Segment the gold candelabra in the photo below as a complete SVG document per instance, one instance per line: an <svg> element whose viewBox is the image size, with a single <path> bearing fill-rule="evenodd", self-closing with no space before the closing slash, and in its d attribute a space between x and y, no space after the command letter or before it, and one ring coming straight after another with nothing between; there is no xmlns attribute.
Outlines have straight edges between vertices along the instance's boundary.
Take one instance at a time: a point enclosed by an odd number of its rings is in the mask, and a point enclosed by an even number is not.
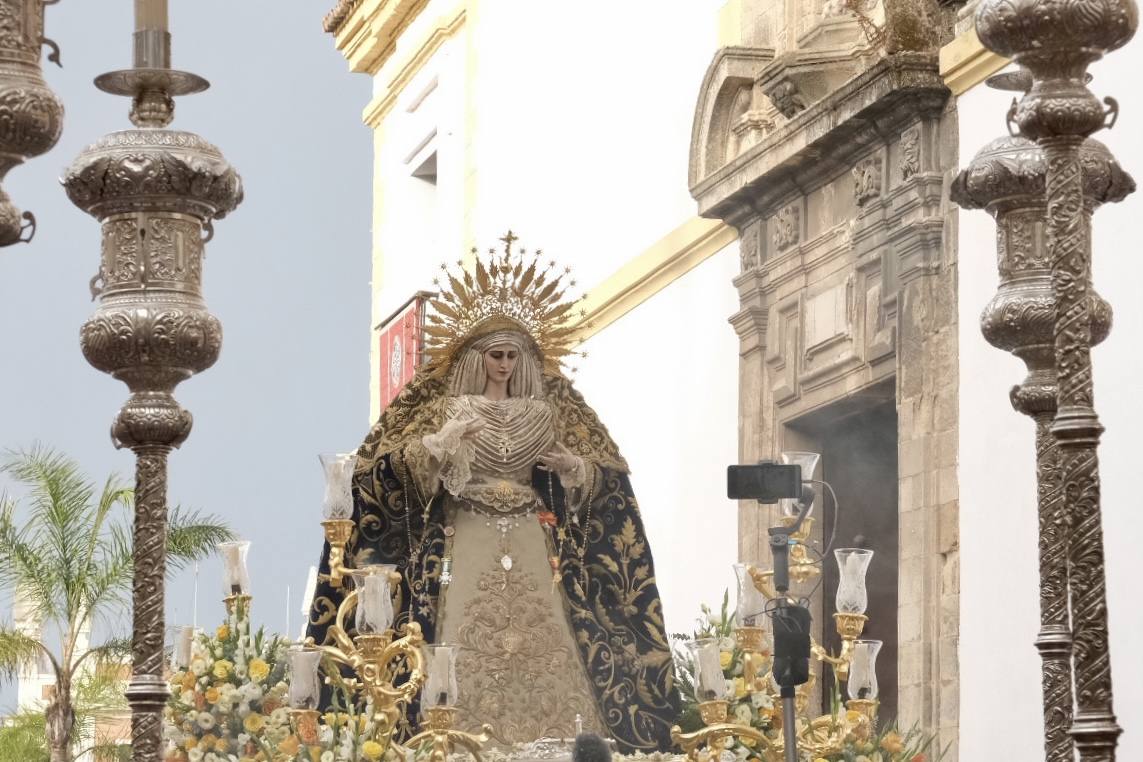
<svg viewBox="0 0 1143 762"><path fill-rule="evenodd" d="M683 733L678 725L671 728L671 741L682 748L687 757L695 762L712 758L717 759L719 747L728 740L737 740L757 749L767 761L778 758L773 756L774 748L763 732L749 726L729 722L729 706L726 700L709 700L699 704L698 709L704 726L698 730L690 733Z"/></svg>
<svg viewBox="0 0 1143 762"><path fill-rule="evenodd" d="M860 685L872 684L872 690L852 690L843 711L803 720L802 716L809 704L809 693L817 679L811 671L809 682L797 687L795 699L797 738L800 747L816 757L840 752L848 735L872 730L876 724L878 704L872 665L879 643L860 639L868 619L865 613L865 572L873 552L859 549L839 549L836 553L842 578L839 585L838 612L833 615L836 629L842 644L839 652L835 654L811 638L811 656L833 669L839 691L842 683L848 683L859 648L865 656ZM736 644L743 655L743 678L752 691L765 691L777 700L778 695L768 672L762 672L764 633L761 627L738 627L735 632ZM800 529L790 535L790 579L797 582L807 582L822 573L820 562L812 559L808 545L811 528L806 518ZM757 593L772 601L780 596L773 584L774 571L747 565L740 569L746 576L740 576L740 596ZM785 738L779 737L769 740L770 751L780 756L784 750ZM791 526L794 518L782 517L784 526Z"/></svg>
<svg viewBox="0 0 1143 762"><path fill-rule="evenodd" d="M479 762L483 747L491 738L492 726L486 723L482 725L480 734L473 734L455 729L456 708L452 706L436 706L425 709L425 729L410 738L406 745L418 752L428 750L429 762L445 762L459 748L463 748Z"/></svg>
<svg viewBox="0 0 1143 762"><path fill-rule="evenodd" d="M305 647L316 651L340 665L348 666L356 675L344 681L350 690L368 699L372 710L375 739L388 749L395 744L393 740L403 709L417 695L425 681L424 658L421 648L425 643L419 623L409 622L396 629L391 626L392 598L395 582L400 581L400 574L387 565L352 570L364 576L367 596L373 584L367 580L375 576L385 585L389 600L390 621L372 632L364 631L362 616L358 618L358 633L350 637L345 621L347 616L358 608L361 589L351 590L339 605L335 622L328 631L335 645L317 645L312 637L305 640ZM396 682L404 674L408 678L401 683Z"/></svg>
<svg viewBox="0 0 1143 762"><path fill-rule="evenodd" d="M350 690L370 700L378 741L404 755L411 750L428 753L432 762L444 762L458 749L463 749L479 761L481 750L491 737L492 726L485 724L478 735L456 729L454 651L444 644L430 644L429 675L426 671L426 646L420 625L411 621L400 628L401 638L392 627L394 612L402 610L401 575L393 565L375 565L355 568L348 564L347 549L355 527L352 515L352 479L356 458L352 453L324 454L320 458L327 479L321 526L329 546L328 575L323 575L335 589L343 587L347 575L355 579L354 589L347 593L338 607L335 623L327 630L334 645L316 645L312 637L306 640L306 646L353 670L356 676L345 681ZM422 695L424 721L419 731L402 746L393 739L404 709L421 691L432 696ZM357 634L350 638L345 622L350 612L357 612ZM309 725L312 709L303 709L294 716L300 727ZM407 680L397 685L397 679L407 674Z"/></svg>

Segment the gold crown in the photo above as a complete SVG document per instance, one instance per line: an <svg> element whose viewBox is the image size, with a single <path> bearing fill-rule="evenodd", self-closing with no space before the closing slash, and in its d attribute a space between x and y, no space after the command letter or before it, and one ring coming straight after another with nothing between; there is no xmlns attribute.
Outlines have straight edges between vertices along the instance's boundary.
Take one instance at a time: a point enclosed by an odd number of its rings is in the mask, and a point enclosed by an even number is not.
<svg viewBox="0 0 1143 762"><path fill-rule="evenodd" d="M574 309L585 297L564 299L568 291L576 286L570 268L558 269L554 259L542 264L543 253L538 249L529 257L522 247L511 248L517 238L510 230L499 240L504 243L503 254L490 247L486 262L476 255L473 270L465 269L462 262L457 263L460 272L454 274L442 263L443 276L433 280L440 293L429 303L434 311L427 316L425 352L429 359L428 370L433 375L445 374L457 354L474 339L498 330L516 330L526 334L533 340L541 356L545 372L559 374L565 358L573 354L576 334L582 327L580 318L587 317L583 310Z"/></svg>

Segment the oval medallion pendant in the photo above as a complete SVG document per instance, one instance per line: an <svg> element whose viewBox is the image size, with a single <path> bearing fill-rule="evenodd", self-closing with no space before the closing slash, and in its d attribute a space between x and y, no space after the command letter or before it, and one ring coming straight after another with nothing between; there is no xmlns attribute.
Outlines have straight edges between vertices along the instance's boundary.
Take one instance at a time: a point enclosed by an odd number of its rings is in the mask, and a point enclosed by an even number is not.
<svg viewBox="0 0 1143 762"><path fill-rule="evenodd" d="M509 555L505 554L500 560L500 564L505 571L510 571L513 566L513 560Z"/></svg>

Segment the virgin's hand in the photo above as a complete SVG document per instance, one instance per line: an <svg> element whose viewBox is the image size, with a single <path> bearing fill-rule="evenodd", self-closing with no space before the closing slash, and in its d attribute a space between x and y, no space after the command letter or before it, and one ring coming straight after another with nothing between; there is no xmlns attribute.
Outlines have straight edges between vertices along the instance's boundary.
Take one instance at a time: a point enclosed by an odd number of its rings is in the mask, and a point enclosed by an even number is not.
<svg viewBox="0 0 1143 762"><path fill-rule="evenodd" d="M468 440L472 440L476 439L480 432L485 426L485 421L481 418L474 418L466 422L462 435L462 438Z"/></svg>
<svg viewBox="0 0 1143 762"><path fill-rule="evenodd" d="M559 473L567 473L573 471L576 467L579 459L564 446L558 443L539 457L539 463L549 470Z"/></svg>

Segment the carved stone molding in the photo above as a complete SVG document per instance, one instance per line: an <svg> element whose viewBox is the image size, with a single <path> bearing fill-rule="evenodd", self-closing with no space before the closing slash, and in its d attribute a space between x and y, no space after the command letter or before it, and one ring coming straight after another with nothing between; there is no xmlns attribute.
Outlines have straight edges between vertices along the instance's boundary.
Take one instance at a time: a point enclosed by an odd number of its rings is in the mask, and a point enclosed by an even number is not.
<svg viewBox="0 0 1143 762"><path fill-rule="evenodd" d="M771 221L772 235L772 243L776 252L781 252L799 243L801 235L801 221L800 204L791 204L780 209Z"/></svg>
<svg viewBox="0 0 1143 762"><path fill-rule="evenodd" d="M882 188L882 159L879 154L860 160L852 170L854 182L855 199L858 206L863 206L869 201L879 196Z"/></svg>
<svg viewBox="0 0 1143 762"><path fill-rule="evenodd" d="M762 222L756 220L745 226L742 230L739 241L741 269L745 271L758 267L762 261Z"/></svg>
<svg viewBox="0 0 1143 762"><path fill-rule="evenodd" d="M902 132L900 143L899 170L902 180L907 180L921 170L921 128L918 124Z"/></svg>

